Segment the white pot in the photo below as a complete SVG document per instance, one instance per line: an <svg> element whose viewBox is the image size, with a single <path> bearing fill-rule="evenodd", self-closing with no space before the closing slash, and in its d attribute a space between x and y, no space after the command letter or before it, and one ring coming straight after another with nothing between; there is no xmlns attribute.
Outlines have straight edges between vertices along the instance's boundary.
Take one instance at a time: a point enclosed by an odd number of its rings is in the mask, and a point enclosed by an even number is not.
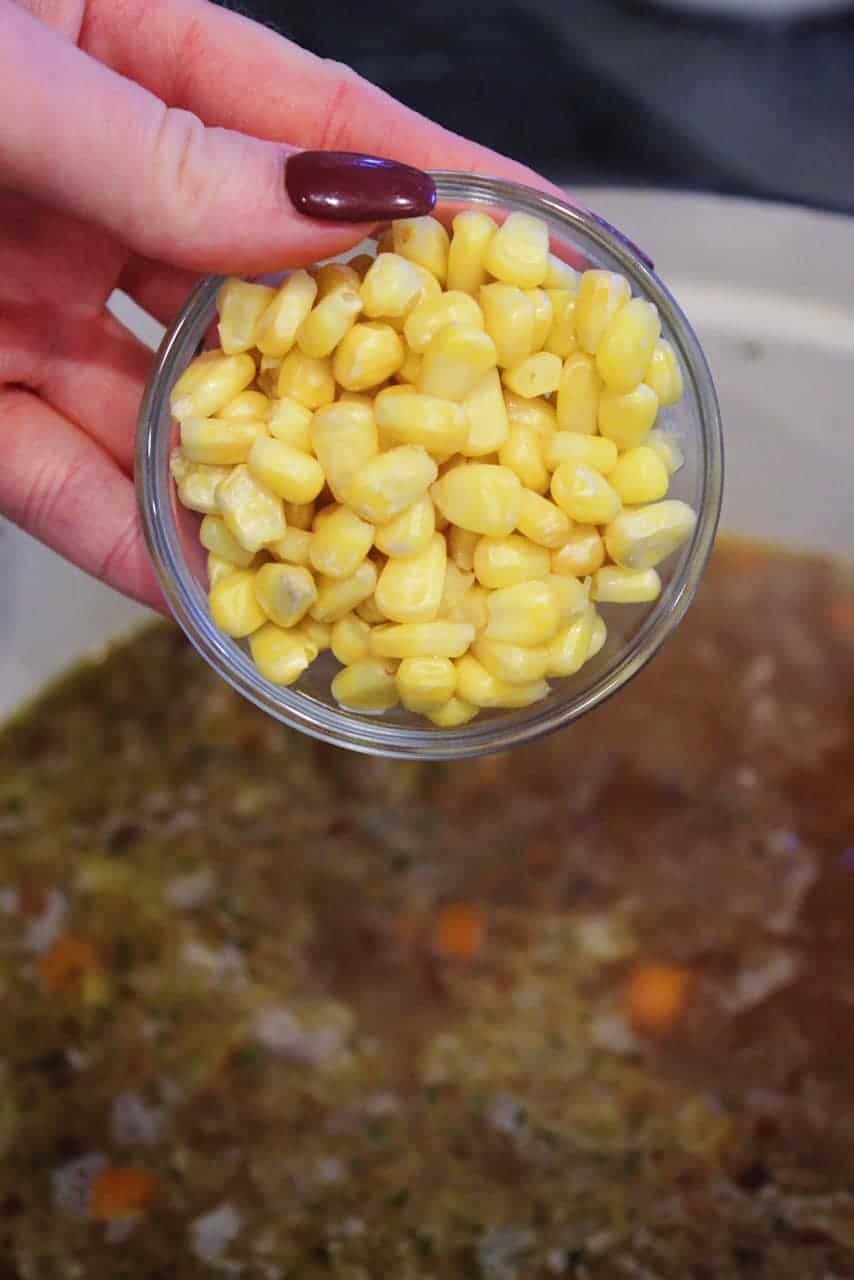
<svg viewBox="0 0 854 1280"><path fill-rule="evenodd" d="M851 555L854 547L854 219L744 201L659 193L586 190L574 193L581 203L595 209L647 251L693 322L708 354L722 403L727 459L723 528L791 544ZM8 524L0 522L0 717L32 695L50 678L138 625L147 614L70 567ZM150 324L141 331L147 339L157 334Z"/></svg>

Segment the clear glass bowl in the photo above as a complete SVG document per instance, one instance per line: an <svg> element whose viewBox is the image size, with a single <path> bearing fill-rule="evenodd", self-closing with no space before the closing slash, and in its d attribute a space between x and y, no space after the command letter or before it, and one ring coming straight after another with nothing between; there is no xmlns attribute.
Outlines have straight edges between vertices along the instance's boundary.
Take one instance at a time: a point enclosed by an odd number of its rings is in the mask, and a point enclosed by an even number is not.
<svg viewBox="0 0 854 1280"><path fill-rule="evenodd" d="M174 383L207 339L216 314L215 301L221 277L201 281L160 345L140 410L136 462L137 490L147 542L162 588L177 620L202 657L239 692L274 717L319 739L364 753L435 760L467 757L507 749L564 727L613 694L642 669L676 627L692 601L713 544L721 502L723 463L719 410L710 371L698 341L685 316L640 251L604 221L557 198L517 184L472 174L435 172L438 216L467 207L485 207L500 214L524 210L548 222L554 248L567 250L575 261L621 272L630 281L633 293L655 302L661 315L663 335L675 346L683 371L686 392L679 404L661 412L659 421L680 433L686 463L675 476L670 495L689 502L700 515L692 540L659 568L664 583L661 598L650 606L600 606L608 626L608 643L576 676L554 681L549 698L524 710L486 711L465 727L444 731L400 709L377 716L341 709L331 697L330 682L338 666L330 652L320 656L294 687L282 688L264 680L252 662L245 644L223 635L211 621L206 599L205 555L198 541L199 517L179 505L169 471L170 451L177 442L177 428L170 415L169 398Z"/></svg>

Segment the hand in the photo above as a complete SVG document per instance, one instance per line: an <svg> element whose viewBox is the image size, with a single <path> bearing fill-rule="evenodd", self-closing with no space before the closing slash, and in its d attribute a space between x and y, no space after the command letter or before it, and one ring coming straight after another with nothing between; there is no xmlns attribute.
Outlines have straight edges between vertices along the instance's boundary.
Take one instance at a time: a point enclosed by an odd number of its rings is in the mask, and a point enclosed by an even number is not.
<svg viewBox="0 0 854 1280"><path fill-rule="evenodd" d="M454 135L400 105L341 65L319 59L254 23L200 0L0 0L0 511L81 567L141 602L164 608L141 535L131 477L136 414L151 354L107 312L106 301L118 287L165 324L174 318L199 272L257 273L339 253L364 237L367 227L314 221L297 213L285 193L282 159L293 149L311 148L380 154L424 168L455 168L508 176L540 187L549 185L521 166Z"/></svg>

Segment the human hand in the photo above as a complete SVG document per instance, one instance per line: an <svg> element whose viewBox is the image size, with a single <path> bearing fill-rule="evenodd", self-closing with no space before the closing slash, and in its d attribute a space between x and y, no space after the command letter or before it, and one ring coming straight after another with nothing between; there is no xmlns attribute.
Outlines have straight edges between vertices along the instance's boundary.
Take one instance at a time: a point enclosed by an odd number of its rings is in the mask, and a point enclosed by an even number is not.
<svg viewBox="0 0 854 1280"><path fill-rule="evenodd" d="M360 241L369 227L315 221L295 212L282 181L286 155L300 148L376 153L423 168L456 168L500 175L548 188L533 172L423 119L341 65L317 58L251 21L200 0L0 0L0 512L89 572L143 603L164 607L142 538L131 477L136 416L151 353L105 309L112 289L121 288L164 324L173 320L200 272L257 273L331 256Z"/></svg>

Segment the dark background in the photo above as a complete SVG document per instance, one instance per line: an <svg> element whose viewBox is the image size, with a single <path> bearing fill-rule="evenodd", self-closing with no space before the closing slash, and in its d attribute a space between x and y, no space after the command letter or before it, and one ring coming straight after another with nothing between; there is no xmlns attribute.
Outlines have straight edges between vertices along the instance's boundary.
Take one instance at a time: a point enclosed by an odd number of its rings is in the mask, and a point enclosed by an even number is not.
<svg viewBox="0 0 854 1280"><path fill-rule="evenodd" d="M425 0L412 4L389 0L239 0L232 7L266 22L308 49L345 62L410 105L458 131L525 161L557 180L687 187L800 202L854 212L854 14L787 24L680 17L631 0Z"/></svg>

